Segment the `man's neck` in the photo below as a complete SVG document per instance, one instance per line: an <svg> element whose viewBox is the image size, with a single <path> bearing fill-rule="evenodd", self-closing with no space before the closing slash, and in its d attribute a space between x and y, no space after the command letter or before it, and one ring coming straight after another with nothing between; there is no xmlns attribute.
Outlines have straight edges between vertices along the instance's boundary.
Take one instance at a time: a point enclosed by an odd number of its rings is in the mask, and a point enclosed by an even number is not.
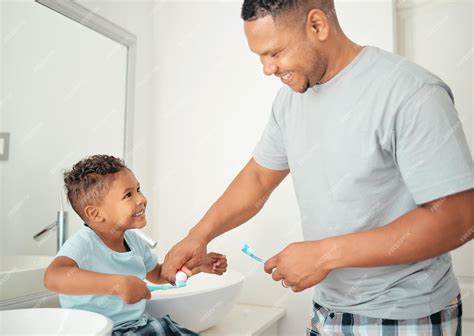
<svg viewBox="0 0 474 336"><path fill-rule="evenodd" d="M333 78L354 60L354 59L361 51L363 47L353 42L346 37L343 36L331 42L332 46L333 47L329 49L335 51L331 54L327 55L328 64L324 75L321 79L319 83L320 84L326 83Z"/></svg>

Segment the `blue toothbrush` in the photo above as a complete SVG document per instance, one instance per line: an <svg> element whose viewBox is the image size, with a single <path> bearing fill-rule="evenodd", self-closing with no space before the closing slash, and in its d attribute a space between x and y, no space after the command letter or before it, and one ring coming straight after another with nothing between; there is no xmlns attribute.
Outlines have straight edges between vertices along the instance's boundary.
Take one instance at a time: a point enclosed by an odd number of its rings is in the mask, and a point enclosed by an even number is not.
<svg viewBox="0 0 474 336"><path fill-rule="evenodd" d="M249 244L244 244L242 248L242 252L244 253L253 259L260 263L264 263L264 260L256 255L254 250L247 245Z"/></svg>
<svg viewBox="0 0 474 336"><path fill-rule="evenodd" d="M182 282L180 283L176 283L176 285L167 284L159 285L147 285L147 287L152 293L152 291L161 290L167 290L171 289L182 288L187 286L186 282Z"/></svg>

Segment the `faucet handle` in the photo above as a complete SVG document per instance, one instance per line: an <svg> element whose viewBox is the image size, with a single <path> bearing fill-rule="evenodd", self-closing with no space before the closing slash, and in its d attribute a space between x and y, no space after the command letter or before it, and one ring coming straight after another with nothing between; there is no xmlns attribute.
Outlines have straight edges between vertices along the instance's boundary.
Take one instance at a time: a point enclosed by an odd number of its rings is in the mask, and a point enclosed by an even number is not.
<svg viewBox="0 0 474 336"><path fill-rule="evenodd" d="M46 233L57 228L57 221L55 221L49 225L39 232L33 236L33 239L37 241L40 241Z"/></svg>
<svg viewBox="0 0 474 336"><path fill-rule="evenodd" d="M67 239L68 233L68 212L62 210L57 212L57 220L52 223L36 234L32 237L35 241L39 241L43 239L48 232L55 230L57 231L57 241L56 252L60 249Z"/></svg>

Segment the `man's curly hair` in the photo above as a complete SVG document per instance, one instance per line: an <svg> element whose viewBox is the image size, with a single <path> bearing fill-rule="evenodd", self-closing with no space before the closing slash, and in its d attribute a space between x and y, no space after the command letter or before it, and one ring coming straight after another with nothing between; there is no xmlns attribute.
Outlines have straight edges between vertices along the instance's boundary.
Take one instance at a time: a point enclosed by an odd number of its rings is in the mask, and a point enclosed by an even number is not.
<svg viewBox="0 0 474 336"><path fill-rule="evenodd" d="M298 13L304 15L312 8L317 8L321 10L331 17L335 17L334 0L245 0L242 5L241 18L246 21L251 21L270 15L275 19L281 18L291 13Z"/></svg>
<svg viewBox="0 0 474 336"><path fill-rule="evenodd" d="M98 204L102 201L108 191L113 180L110 176L127 168L122 160L113 156L105 155L93 155L82 160L75 164L72 169L64 172L64 182L68 200L75 212L85 221L85 215L84 210L87 205Z"/></svg>

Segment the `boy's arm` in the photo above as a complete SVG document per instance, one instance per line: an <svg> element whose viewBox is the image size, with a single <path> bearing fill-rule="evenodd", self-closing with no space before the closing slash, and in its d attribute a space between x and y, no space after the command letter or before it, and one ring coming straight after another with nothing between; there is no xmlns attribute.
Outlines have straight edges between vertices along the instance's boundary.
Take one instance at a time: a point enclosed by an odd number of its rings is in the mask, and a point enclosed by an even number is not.
<svg viewBox="0 0 474 336"><path fill-rule="evenodd" d="M157 263L156 267L151 271L147 273L146 278L149 281L156 284L162 284L169 283L167 280L162 277L161 276L161 264ZM200 267L196 267L190 271L191 275L192 276L202 272ZM189 276L189 272L185 272L188 274Z"/></svg>
<svg viewBox="0 0 474 336"><path fill-rule="evenodd" d="M158 284L162 284L169 283L168 280L165 279L161 277L161 264L157 263L154 269L147 273L146 275L146 279L151 282ZM191 272L191 276L197 274L201 272L201 268L200 267L196 267L190 271ZM187 272L189 276L189 272Z"/></svg>
<svg viewBox="0 0 474 336"><path fill-rule="evenodd" d="M75 261L67 257L61 256L55 258L46 270L44 277L44 284L47 289L53 292L68 295L119 295L125 303L134 303L144 298L150 298L150 292L146 289L146 284L140 279L134 276L98 273L86 270L80 269Z"/></svg>
<svg viewBox="0 0 474 336"><path fill-rule="evenodd" d="M117 290L122 280L123 276L111 274L104 274L80 269L75 261L67 257L61 256L54 259L52 263L47 267L44 277L44 286L51 291L63 294L76 295L111 294L109 295L118 294Z"/></svg>
<svg viewBox="0 0 474 336"><path fill-rule="evenodd" d="M154 269L146 274L146 279L151 282L157 284L161 284L168 283L168 281L162 278L161 275L161 264L158 262Z"/></svg>
<svg viewBox="0 0 474 336"><path fill-rule="evenodd" d="M223 255L215 252L207 253L207 257L201 266L196 267L191 270L187 269L185 266L181 269L190 277L202 272L214 274L221 275L226 272L227 268L227 258ZM166 279L161 276L162 266L159 262L153 270L147 273L146 278L148 281L159 284L168 283Z"/></svg>

